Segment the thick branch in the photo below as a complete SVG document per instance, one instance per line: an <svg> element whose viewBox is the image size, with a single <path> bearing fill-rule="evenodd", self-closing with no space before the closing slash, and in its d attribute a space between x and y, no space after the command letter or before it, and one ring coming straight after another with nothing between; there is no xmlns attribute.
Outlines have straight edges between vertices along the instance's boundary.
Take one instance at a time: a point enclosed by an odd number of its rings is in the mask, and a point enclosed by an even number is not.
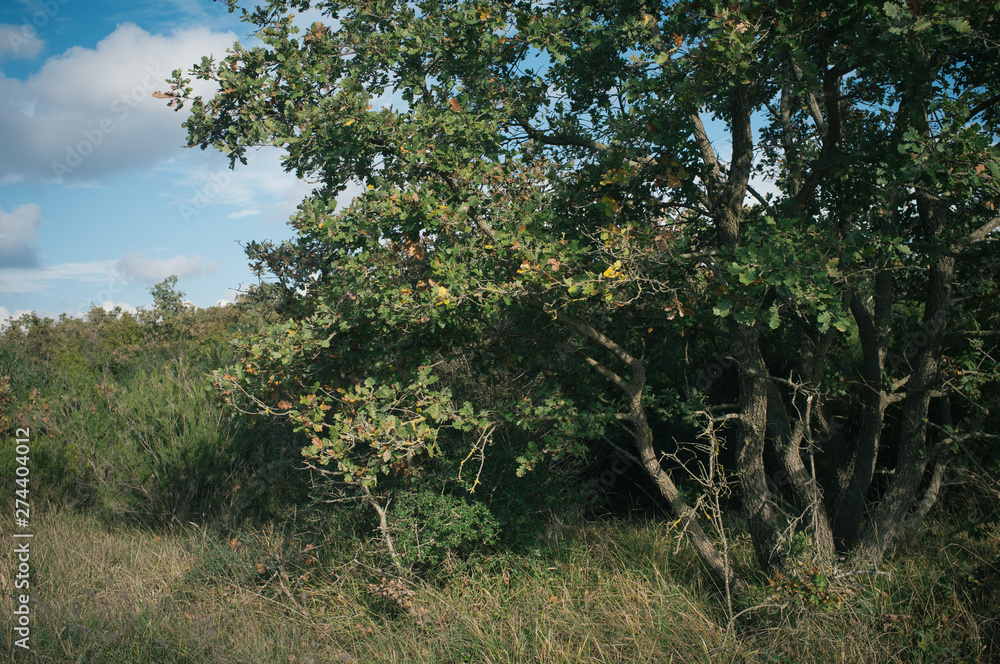
<svg viewBox="0 0 1000 664"><path fill-rule="evenodd" d="M985 223L968 235L962 238L951 246L951 252L960 253L972 245L984 241L990 233L1000 228L1000 215Z"/></svg>
<svg viewBox="0 0 1000 664"><path fill-rule="evenodd" d="M561 134L556 134L548 135L531 126L524 120L518 119L517 123L527 134L529 138L544 144L554 146L570 146L581 147L597 151L602 151L608 149L608 145L586 138Z"/></svg>
<svg viewBox="0 0 1000 664"><path fill-rule="evenodd" d="M1000 102L1000 94L996 94L981 102L971 109L969 117L970 120L980 113L990 108Z"/></svg>
<svg viewBox="0 0 1000 664"><path fill-rule="evenodd" d="M621 361L633 371L633 375L630 384L639 381L645 382L645 372L641 362L605 335L571 315L548 304L536 298L529 298L529 302L546 313L553 316L560 323L575 332L597 343L614 354Z"/></svg>
<svg viewBox="0 0 1000 664"><path fill-rule="evenodd" d="M823 117L822 111L816 98L812 91L806 90L805 95L808 109L818 132L821 137L825 137L828 130L827 124ZM794 59L790 59L797 81L801 82L803 75L801 68L794 62Z"/></svg>
<svg viewBox="0 0 1000 664"><path fill-rule="evenodd" d="M706 186L709 192L709 196L714 198L714 193L721 184L723 179L722 170L699 114L693 113L689 117L693 125L693 131L696 144L701 154L702 161L707 170ZM715 200L710 200L709 208L714 207Z"/></svg>
<svg viewBox="0 0 1000 664"><path fill-rule="evenodd" d="M377 513L379 518L379 529L393 565L401 576L406 576L406 571L402 565L399 557L394 545L387 519L386 510L379 503L367 486L361 485L366 498L369 503Z"/></svg>
<svg viewBox="0 0 1000 664"><path fill-rule="evenodd" d="M841 136L841 125L840 102L841 95L840 78L832 71L827 71L823 80L823 91L826 104L828 121L823 136L821 151L810 174L806 179L794 200L795 207L802 208L812 197L816 189L827 175L831 172L836 164L835 156Z"/></svg>
<svg viewBox="0 0 1000 664"><path fill-rule="evenodd" d="M800 418L796 423L794 430L789 426L789 419L780 392L775 384L768 384L768 426L774 433L776 451L795 495L801 506L811 514L811 520L817 552L821 558L827 561L832 560L834 553L834 544L833 533L823 499L822 490L803 462L801 454L801 442L808 431L808 420ZM807 401L807 408L811 408L811 397Z"/></svg>

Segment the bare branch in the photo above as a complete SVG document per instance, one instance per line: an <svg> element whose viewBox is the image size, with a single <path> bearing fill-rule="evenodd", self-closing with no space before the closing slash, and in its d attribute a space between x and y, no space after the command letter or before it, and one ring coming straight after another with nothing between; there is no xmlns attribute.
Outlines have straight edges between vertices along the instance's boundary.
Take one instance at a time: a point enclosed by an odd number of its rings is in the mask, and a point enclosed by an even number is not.
<svg viewBox="0 0 1000 664"><path fill-rule="evenodd" d="M776 212L767 200L748 183L746 186L747 190L761 205L765 209L767 213L773 217L777 217Z"/></svg>
<svg viewBox="0 0 1000 664"><path fill-rule="evenodd" d="M693 113L689 117L693 125L693 131L696 143L701 153L702 161L707 168L709 177L707 178L706 183L712 191L722 181L722 168L719 163L717 157L709 139L703 123L698 113Z"/></svg>
<svg viewBox="0 0 1000 664"><path fill-rule="evenodd" d="M818 133L822 137L826 136L828 129L827 124L823 117L822 111L815 95L812 91L806 90L805 96L808 109ZM801 82L803 75L802 69L795 63L794 59L790 57L789 59L797 80Z"/></svg>

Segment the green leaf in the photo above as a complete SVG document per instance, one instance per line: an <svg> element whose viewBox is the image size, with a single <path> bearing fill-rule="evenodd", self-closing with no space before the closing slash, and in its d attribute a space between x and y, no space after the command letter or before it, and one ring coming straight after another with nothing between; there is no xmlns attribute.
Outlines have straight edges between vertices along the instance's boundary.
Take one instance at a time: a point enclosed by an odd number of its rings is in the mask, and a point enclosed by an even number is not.
<svg viewBox="0 0 1000 664"><path fill-rule="evenodd" d="M948 22L957 32L965 34L971 32L971 26L967 18L963 17L959 18L951 19Z"/></svg>
<svg viewBox="0 0 1000 664"><path fill-rule="evenodd" d="M713 309L713 313L717 316L722 317L729 315L732 305L731 300L725 296L721 296Z"/></svg>
<svg viewBox="0 0 1000 664"><path fill-rule="evenodd" d="M772 329L776 329L779 327L780 323L779 313L777 305L772 305L771 309L771 313L769 321L769 327Z"/></svg>

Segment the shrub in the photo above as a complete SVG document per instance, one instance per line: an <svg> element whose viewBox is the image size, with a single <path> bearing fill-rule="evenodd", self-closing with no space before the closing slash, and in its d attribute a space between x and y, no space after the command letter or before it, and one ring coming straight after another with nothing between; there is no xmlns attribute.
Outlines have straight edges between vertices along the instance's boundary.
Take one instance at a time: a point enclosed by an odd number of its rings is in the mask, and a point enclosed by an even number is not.
<svg viewBox="0 0 1000 664"><path fill-rule="evenodd" d="M396 548L403 564L412 568L425 570L438 567L450 559L465 557L479 546L488 545L494 541L500 528L497 520L485 505L447 494L439 494L426 490L399 494L389 510L389 520L393 533Z"/></svg>

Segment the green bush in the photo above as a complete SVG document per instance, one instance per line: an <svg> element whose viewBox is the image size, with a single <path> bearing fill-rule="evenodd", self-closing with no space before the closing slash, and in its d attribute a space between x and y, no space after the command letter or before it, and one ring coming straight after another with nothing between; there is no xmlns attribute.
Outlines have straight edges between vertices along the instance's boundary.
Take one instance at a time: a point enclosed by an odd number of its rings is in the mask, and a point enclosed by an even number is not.
<svg viewBox="0 0 1000 664"><path fill-rule="evenodd" d="M111 467L110 477L102 486L103 499L110 505L120 501L122 508L156 521L184 521L216 502L220 493L229 483L231 473L242 455L233 420L225 415L214 396L210 383L204 376L186 374L179 365L167 366L154 370L143 378L130 381L119 394L108 398L115 430L108 432L112 443L106 457Z"/></svg>
<svg viewBox="0 0 1000 664"><path fill-rule="evenodd" d="M95 308L82 320L66 318L56 321L26 315L0 332L0 430L11 435L16 427L30 427L32 499L52 504L96 508L114 519L126 514L159 526L212 516L232 517L276 509L305 499L305 481L287 481L299 460L286 427L272 419L244 417L224 408L207 374L230 359L227 338L238 315L234 307L176 311L165 308L163 287L157 293L157 308L138 316ZM7 447L0 449L0 477L13 478L14 459ZM164 333L163 320L172 324L170 336Z"/></svg>
<svg viewBox="0 0 1000 664"><path fill-rule="evenodd" d="M447 561L457 558L461 559L478 547L488 545L494 541L499 530L499 525L496 519L485 505L447 494L439 494L426 490L398 494L389 511L389 523L393 533L395 546L403 564L414 569L427 570L439 567Z"/></svg>

